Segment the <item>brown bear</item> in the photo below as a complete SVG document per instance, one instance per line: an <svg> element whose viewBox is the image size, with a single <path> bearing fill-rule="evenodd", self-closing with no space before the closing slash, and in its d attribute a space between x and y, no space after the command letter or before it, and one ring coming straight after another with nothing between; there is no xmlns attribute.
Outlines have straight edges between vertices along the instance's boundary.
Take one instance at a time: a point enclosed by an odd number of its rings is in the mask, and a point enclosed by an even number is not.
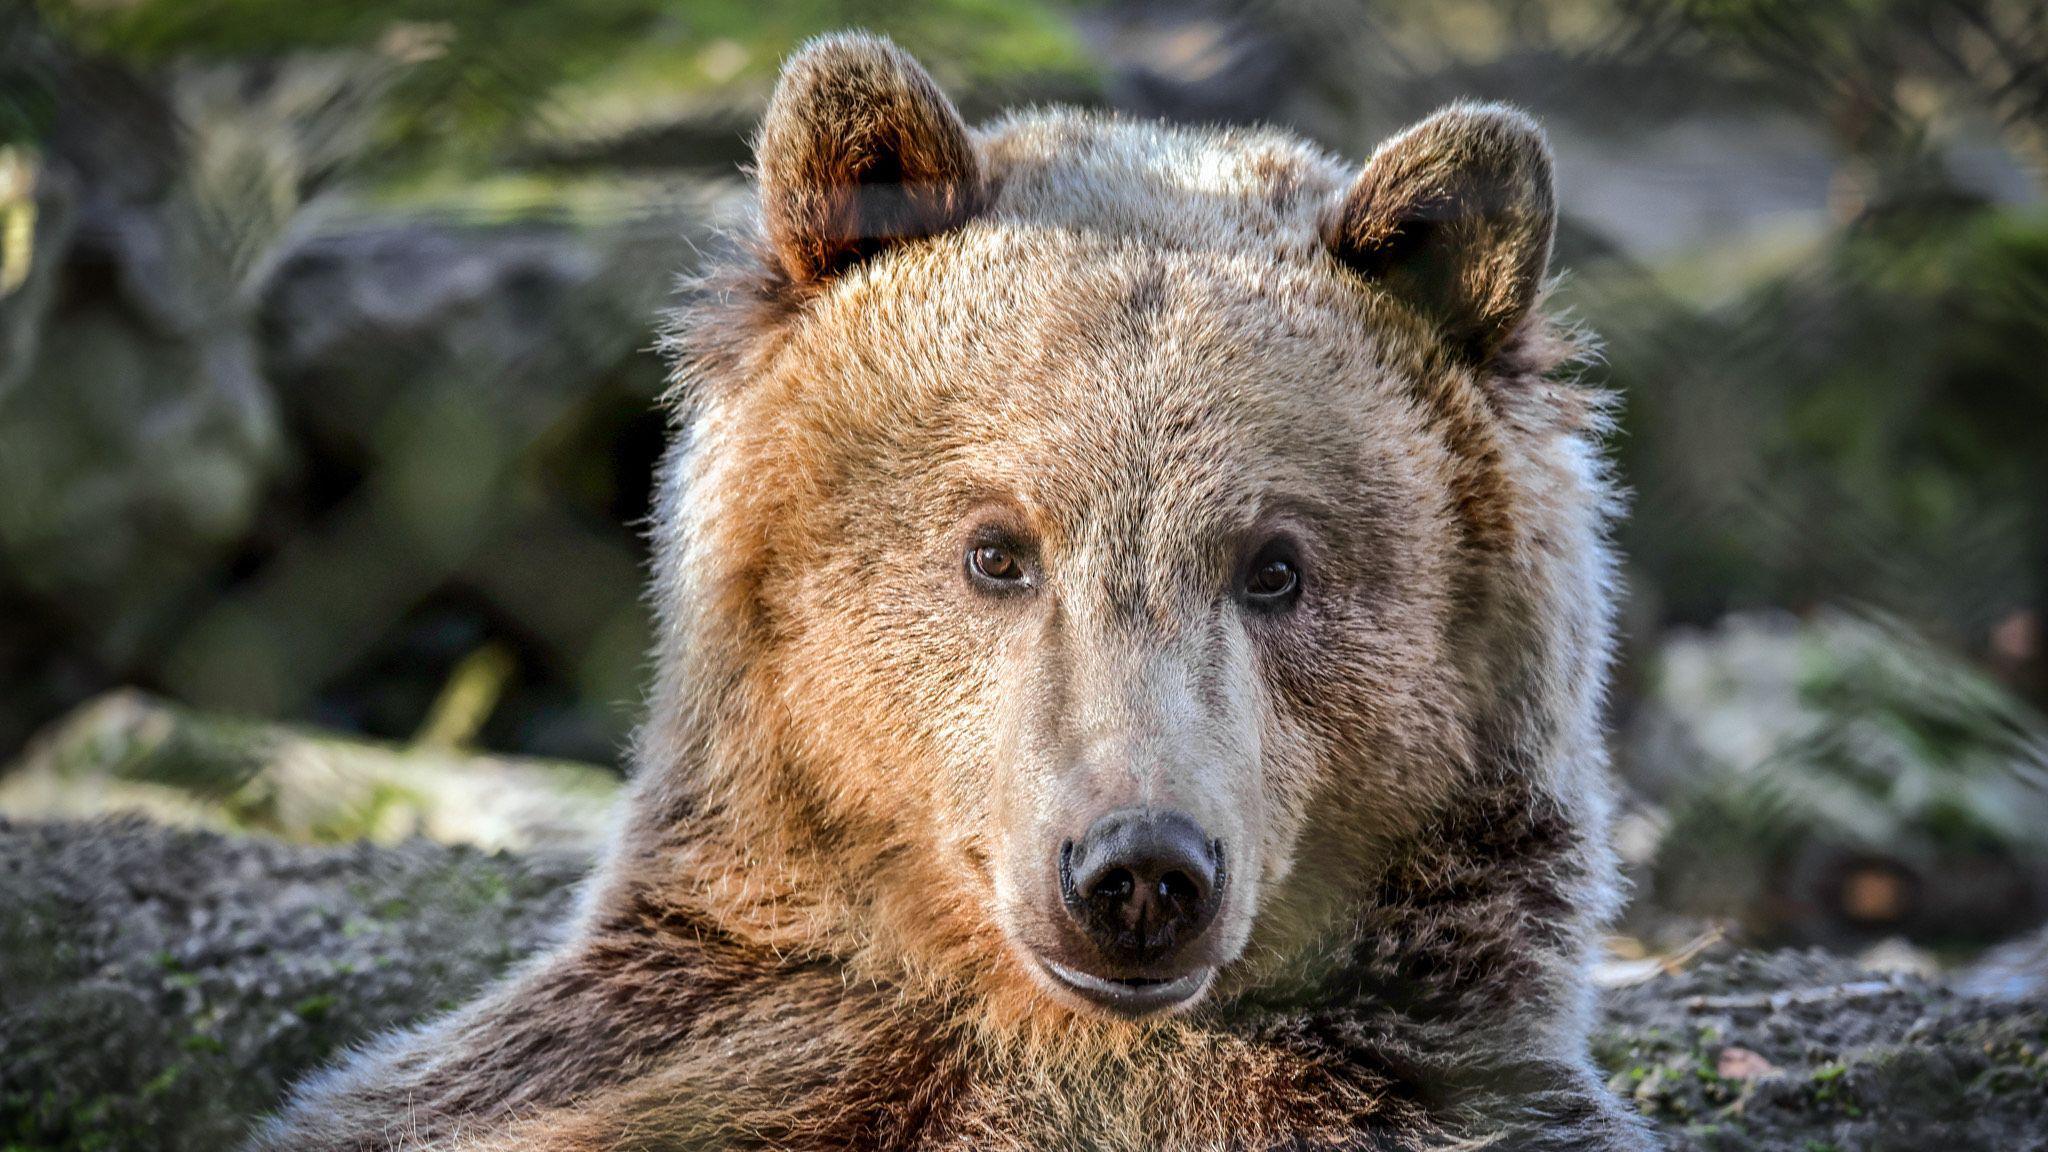
<svg viewBox="0 0 2048 1152"><path fill-rule="evenodd" d="M260 1149L1443 1149L1647 1149L1643 1128L1602 1086L1586 1053L1588 955L1617 895L1599 714L1614 596L1601 397L1565 378L1583 343L1539 310L1555 216L1547 144L1528 118L1499 106L1450 107L1349 167L1278 130L1192 130L1075 111L1032 111L971 132L918 64L879 38L818 40L787 64L758 140L757 241L709 271L674 326L676 429L657 516L658 669L627 810L563 943L461 1011L372 1047L309 1084L256 1139Z"/></svg>

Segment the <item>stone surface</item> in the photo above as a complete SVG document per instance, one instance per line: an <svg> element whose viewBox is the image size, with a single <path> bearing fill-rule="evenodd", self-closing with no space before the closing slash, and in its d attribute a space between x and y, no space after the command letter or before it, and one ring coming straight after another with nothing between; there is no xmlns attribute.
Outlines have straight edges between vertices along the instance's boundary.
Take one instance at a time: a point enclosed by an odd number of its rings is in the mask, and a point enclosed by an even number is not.
<svg viewBox="0 0 2048 1152"><path fill-rule="evenodd" d="M312 847L177 831L133 823L0 825L0 1140L11 1151L151 1148L169 1152L220 1152L233 1147L252 1118L274 1104L292 1080L349 1043L459 1002L565 923L580 859L493 856L416 841L395 847Z"/></svg>
<svg viewBox="0 0 2048 1152"><path fill-rule="evenodd" d="M2048 997L2039 978L2001 998L1972 994L1969 979L1950 984L1904 975L1874 973L1838 956L1816 952L1736 953L1706 960L1690 970L1609 994L1596 1052L1618 1092L1632 1096L1665 1132L1671 1152L1795 1151L1806 1152L2037 1152L2048 1147Z"/></svg>
<svg viewBox="0 0 2048 1152"><path fill-rule="evenodd" d="M128 823L0 825L0 1142L12 1152L94 1148L225 1149L292 1081L346 1045L459 1002L566 924L580 863L559 857L488 855L415 841L394 847L306 847ZM1993 996L1915 977L1877 975L1822 952L1703 956L1683 971L1610 992L1596 1046L1617 1090L1634 1098L1679 1152L1926 1152L2039 1152L2048 1142L2048 988L2006 972Z"/></svg>

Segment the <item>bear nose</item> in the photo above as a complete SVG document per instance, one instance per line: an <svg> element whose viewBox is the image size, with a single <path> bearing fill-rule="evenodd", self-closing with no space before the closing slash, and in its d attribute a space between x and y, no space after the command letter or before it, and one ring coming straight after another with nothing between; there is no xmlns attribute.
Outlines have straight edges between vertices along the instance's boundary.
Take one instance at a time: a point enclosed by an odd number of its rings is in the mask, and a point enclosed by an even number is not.
<svg viewBox="0 0 2048 1152"><path fill-rule="evenodd" d="M1066 909L1105 957L1117 963L1149 964L1164 960L1201 935L1215 915L1224 881L1223 846L1190 817L1179 812L1124 808L1097 819L1082 838L1062 845L1059 882Z"/></svg>

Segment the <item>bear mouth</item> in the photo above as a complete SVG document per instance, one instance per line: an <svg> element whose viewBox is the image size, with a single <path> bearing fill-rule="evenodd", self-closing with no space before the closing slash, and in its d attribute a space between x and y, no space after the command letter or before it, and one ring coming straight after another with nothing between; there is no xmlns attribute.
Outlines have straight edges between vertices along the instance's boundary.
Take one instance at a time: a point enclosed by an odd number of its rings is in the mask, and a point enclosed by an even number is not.
<svg viewBox="0 0 2048 1152"><path fill-rule="evenodd" d="M1079 996L1090 1004L1118 1015L1133 1018L1169 1012L1190 1006L1207 988L1214 969L1204 968L1174 977L1137 977L1107 978L1080 971L1039 956L1038 961L1048 976L1065 990Z"/></svg>

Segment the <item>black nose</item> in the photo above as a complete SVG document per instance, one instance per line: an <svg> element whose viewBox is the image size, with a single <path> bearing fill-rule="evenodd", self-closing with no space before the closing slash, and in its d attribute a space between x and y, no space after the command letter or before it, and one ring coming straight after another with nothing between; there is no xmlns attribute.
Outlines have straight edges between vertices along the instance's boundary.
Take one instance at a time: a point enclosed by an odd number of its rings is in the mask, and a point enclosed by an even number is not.
<svg viewBox="0 0 2048 1152"><path fill-rule="evenodd" d="M1059 882L1066 909L1106 958L1122 963L1151 964L1165 959L1194 940L1208 927L1220 902L1225 876L1222 842L1210 838L1196 821L1179 812L1125 809L1100 817L1080 840L1062 845Z"/></svg>

